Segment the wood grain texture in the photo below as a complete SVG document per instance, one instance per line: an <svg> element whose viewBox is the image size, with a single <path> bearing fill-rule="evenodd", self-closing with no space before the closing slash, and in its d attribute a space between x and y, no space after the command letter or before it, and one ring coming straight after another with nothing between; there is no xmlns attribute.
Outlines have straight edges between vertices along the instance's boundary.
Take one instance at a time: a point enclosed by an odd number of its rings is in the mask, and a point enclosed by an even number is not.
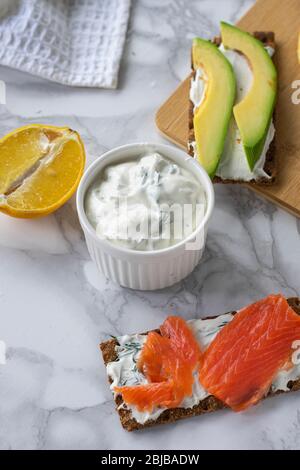
<svg viewBox="0 0 300 470"><path fill-rule="evenodd" d="M300 218L300 105L293 104L292 99L293 92L292 83L296 80L300 80L300 67L297 57L298 34L300 30L300 0L259 0L237 24L241 28L250 32L259 31L274 31L277 45L276 62L279 74L279 89L276 118L276 128L277 134L276 147L276 156L278 164L278 177L276 183L270 187L246 185L255 191ZM161 106L156 115L156 124L161 133L167 138L181 147L186 148L188 137L188 117L190 76L186 78L165 103Z"/></svg>

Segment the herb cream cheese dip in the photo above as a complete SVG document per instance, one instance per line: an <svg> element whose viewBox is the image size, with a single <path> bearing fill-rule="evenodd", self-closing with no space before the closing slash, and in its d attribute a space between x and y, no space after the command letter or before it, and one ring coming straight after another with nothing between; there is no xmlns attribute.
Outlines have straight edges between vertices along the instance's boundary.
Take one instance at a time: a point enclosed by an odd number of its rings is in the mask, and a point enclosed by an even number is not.
<svg viewBox="0 0 300 470"><path fill-rule="evenodd" d="M120 246L134 250L146 251L163 249L178 243L192 234L205 215L206 209L206 197L204 189L195 176L189 171L156 152L152 152L135 159L108 166L104 169L88 189L85 199L85 210L87 218L96 231L97 236Z"/></svg>

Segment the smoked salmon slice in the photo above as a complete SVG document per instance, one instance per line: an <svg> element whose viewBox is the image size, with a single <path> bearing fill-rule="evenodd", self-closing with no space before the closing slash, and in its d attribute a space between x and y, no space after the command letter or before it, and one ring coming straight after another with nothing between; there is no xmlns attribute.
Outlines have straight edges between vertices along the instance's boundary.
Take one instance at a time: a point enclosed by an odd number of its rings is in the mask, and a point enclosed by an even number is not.
<svg viewBox="0 0 300 470"><path fill-rule="evenodd" d="M173 351L180 357L182 361L189 364L193 367L195 367L202 355L199 344L196 339L193 332L185 320L180 317L174 316L169 316L162 325L160 329L162 336L169 338L172 346Z"/></svg>
<svg viewBox="0 0 300 470"><path fill-rule="evenodd" d="M185 320L177 316L169 316L161 326L160 329L161 335L169 339L172 351L172 357L176 359L176 363L174 367L172 376L177 387L177 398L181 401L186 396L191 396L193 387L194 379L193 374L194 370L198 368L202 355L199 344L196 339L191 329Z"/></svg>
<svg viewBox="0 0 300 470"><path fill-rule="evenodd" d="M232 321L222 328L204 353L199 375L199 379L203 387L211 394L218 398L234 410L239 411L244 410L255 404L268 393L272 382L278 371L287 365L291 357L293 342L300 339L300 318L288 304L285 298L281 295L271 295L243 309L236 313Z"/></svg>
<svg viewBox="0 0 300 470"><path fill-rule="evenodd" d="M201 354L199 345L192 331L186 322L181 318L172 316L167 318L160 328L160 334L156 332L151 332L147 335L147 339L143 347L137 364L138 368L145 376L149 383L144 385L124 387L115 387L115 392L122 394L123 399L126 404L135 406L139 411L147 411L151 410L156 406L162 406L168 408L174 408L180 405L185 396L191 396L192 394L194 379L194 372L198 370Z"/></svg>
<svg viewBox="0 0 300 470"><path fill-rule="evenodd" d="M167 380L170 378L172 368L173 356L170 341L156 332L151 332L147 334L147 339L142 349L137 365L139 370L142 371L149 382L159 382Z"/></svg>
<svg viewBox="0 0 300 470"><path fill-rule="evenodd" d="M171 407L174 399L173 382L162 382L160 383L144 384L135 386L131 386L115 387L114 391L121 394L125 403L130 406L133 405L136 407L139 412L152 412L155 406L160 406Z"/></svg>

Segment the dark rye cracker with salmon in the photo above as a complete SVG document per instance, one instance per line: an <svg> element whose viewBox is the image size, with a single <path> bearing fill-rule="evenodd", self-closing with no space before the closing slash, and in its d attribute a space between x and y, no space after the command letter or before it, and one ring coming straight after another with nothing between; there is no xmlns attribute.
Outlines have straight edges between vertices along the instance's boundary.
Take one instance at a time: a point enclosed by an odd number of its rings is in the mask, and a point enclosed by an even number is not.
<svg viewBox="0 0 300 470"><path fill-rule="evenodd" d="M216 397L211 395L207 397L192 408L173 408L164 410L160 416L154 420L148 420L145 424L141 424L132 417L130 409L123 408L124 402L123 397L119 394L115 396L116 409L119 414L121 423L124 429L131 431L147 428L155 425L171 423L184 418L195 416L219 410L228 407L223 400L224 400L224 396L222 396L222 401ZM109 363L117 360L118 356L116 349L118 345L117 339L112 339L100 344L100 347L105 365ZM293 312L300 316L300 298L289 298L287 301ZM295 391L300 390L300 378L294 381L289 381L287 385L289 391ZM275 392L270 389L268 393L264 396L268 397L283 393L289 393L282 391L277 391ZM210 379L209 375L207 375L207 383L209 383ZM212 319L218 316L212 316L205 319ZM156 334L160 334L160 330L155 330ZM228 312L234 315L238 312ZM110 377L108 377L109 383L112 382ZM151 332L148 332L144 335L147 335ZM242 312L243 309L237 313ZM214 387L216 384L212 384Z"/></svg>

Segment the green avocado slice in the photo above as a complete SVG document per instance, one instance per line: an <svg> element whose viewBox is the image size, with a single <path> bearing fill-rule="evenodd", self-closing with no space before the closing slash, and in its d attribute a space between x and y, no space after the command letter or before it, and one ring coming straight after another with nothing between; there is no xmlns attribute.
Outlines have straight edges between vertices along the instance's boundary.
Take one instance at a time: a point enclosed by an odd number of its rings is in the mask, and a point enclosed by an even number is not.
<svg viewBox="0 0 300 470"><path fill-rule="evenodd" d="M205 169L211 178L213 178L219 163L223 150L234 103L236 91L236 82L232 66L226 58L219 50L217 46L206 40L198 38L193 39L192 58L194 70L200 69L204 74L205 86L204 97L199 107L194 110L194 116L193 120L196 145L196 152L198 161Z"/></svg>
<svg viewBox="0 0 300 470"><path fill-rule="evenodd" d="M250 90L244 99L235 105L233 109L234 116L241 135L242 140L249 166L252 171L262 152L272 117L276 100L277 92L277 72L273 62L268 53L261 42L249 34L232 25L221 22L221 28L222 42L225 48L235 50L243 54L248 61L252 70L253 76L252 84Z"/></svg>

